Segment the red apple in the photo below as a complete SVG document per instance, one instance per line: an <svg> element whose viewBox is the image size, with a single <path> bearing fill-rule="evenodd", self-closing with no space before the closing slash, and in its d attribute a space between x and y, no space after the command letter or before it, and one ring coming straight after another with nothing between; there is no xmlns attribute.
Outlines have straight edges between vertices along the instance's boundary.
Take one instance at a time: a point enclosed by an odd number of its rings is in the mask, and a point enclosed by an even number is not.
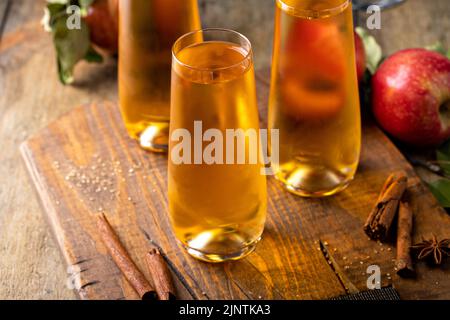
<svg viewBox="0 0 450 320"><path fill-rule="evenodd" d="M90 29L90 35L92 43L112 54L117 53L118 49L118 18L117 16L118 4L117 0L96 0L89 8L85 20Z"/></svg>
<svg viewBox="0 0 450 320"><path fill-rule="evenodd" d="M394 137L409 144L417 146L435 146L440 144L450 137L450 60L439 53L423 49L409 49L398 52L385 60L372 79L373 101L372 105L374 114L381 127Z"/></svg>
<svg viewBox="0 0 450 320"><path fill-rule="evenodd" d="M357 65L357 74L358 82L360 82L363 80L366 68L366 54L364 45L362 40L358 33L354 32L355 42L356 63Z"/></svg>

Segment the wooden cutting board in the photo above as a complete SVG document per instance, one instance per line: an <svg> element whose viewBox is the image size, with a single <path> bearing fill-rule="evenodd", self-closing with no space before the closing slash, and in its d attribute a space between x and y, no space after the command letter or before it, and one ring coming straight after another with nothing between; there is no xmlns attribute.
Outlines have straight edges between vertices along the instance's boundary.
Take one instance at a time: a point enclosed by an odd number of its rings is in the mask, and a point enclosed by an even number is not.
<svg viewBox="0 0 450 320"><path fill-rule="evenodd" d="M169 224L167 208L167 156L145 152L127 137L117 106L112 103L103 102L77 107L20 146L22 153L47 217L68 267L68 285L74 288L82 299L131 299L138 298L107 254L97 232L94 216L98 211L105 211L111 223L141 270L150 278L144 262L145 252L153 245L160 247L174 275L179 297L186 299L324 299L346 294L341 278L347 278L360 290L366 290L367 266L375 264L381 267L383 286L393 284L403 299L450 299L448 267L430 268L424 263L417 264L418 278L414 280L404 280L395 275L394 267L395 247L369 240L362 230L362 226L386 177L394 170L405 170L409 176L412 203L415 213L415 240L419 241L421 235L429 236L432 232L441 237L450 234L450 218L415 174L412 168L385 135L369 121L364 124L361 163L355 181L343 192L335 196L322 199L304 199L290 194L284 190L279 182L270 177L268 184L268 217L263 239L253 254L240 261L213 265L194 260L177 244ZM268 95L268 71L257 73L258 98L262 116L266 114L266 103ZM341 269L340 279L328 263L319 247L319 240L326 244Z"/></svg>

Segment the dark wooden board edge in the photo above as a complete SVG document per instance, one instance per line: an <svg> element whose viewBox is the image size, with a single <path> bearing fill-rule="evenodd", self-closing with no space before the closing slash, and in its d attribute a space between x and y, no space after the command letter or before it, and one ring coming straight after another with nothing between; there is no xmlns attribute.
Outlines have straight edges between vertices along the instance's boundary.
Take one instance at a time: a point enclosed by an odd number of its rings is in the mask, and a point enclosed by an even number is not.
<svg viewBox="0 0 450 320"><path fill-rule="evenodd" d="M25 166L29 174L29 177L32 183L43 213L44 219L46 219L52 234L53 238L56 242L59 249L60 254L63 259L65 267L71 265L71 261L64 250L64 241L58 236L57 228L62 229L58 222L56 210L47 192L42 192L38 191L43 189L37 186L44 186L40 178L36 173L37 172L34 164L33 157L28 145L28 139L27 141L22 142L19 148ZM84 295L82 290L75 290L78 298L85 299L88 298Z"/></svg>

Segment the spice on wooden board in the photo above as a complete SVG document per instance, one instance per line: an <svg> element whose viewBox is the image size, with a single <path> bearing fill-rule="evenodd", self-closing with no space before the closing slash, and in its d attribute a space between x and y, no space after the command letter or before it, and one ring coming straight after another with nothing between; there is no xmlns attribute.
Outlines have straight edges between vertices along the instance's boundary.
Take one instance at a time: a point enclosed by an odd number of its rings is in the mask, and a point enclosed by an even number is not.
<svg viewBox="0 0 450 320"><path fill-rule="evenodd" d="M103 213L98 215L97 216L97 225L103 242L107 248L110 255L122 273L130 284L138 294L142 300L157 300L157 295L155 289L151 286L142 273L135 264L122 244Z"/></svg>
<svg viewBox="0 0 450 320"><path fill-rule="evenodd" d="M158 296L160 300L176 300L175 290L173 284L172 278L170 272L164 259L158 249L153 249L146 254L147 265L152 276L153 280Z"/></svg>
<svg viewBox="0 0 450 320"><path fill-rule="evenodd" d="M387 240L392 223L396 215L399 202L405 192L407 185L407 176L402 172L390 174L382 189L377 201L364 226L364 230L371 239Z"/></svg>
<svg viewBox="0 0 450 320"><path fill-rule="evenodd" d="M440 265L446 257L450 256L450 239L446 239L438 240L435 234L433 234L432 238L428 240L422 238L422 242L414 245L410 248L419 252L417 258L420 260L430 258L430 261L437 265Z"/></svg>
<svg viewBox="0 0 450 320"><path fill-rule="evenodd" d="M399 205L398 219L397 234L397 255L396 262L397 274L402 277L414 277L416 273L414 269L411 257L410 249L412 242L411 235L412 237L413 219L413 212L407 202L401 201Z"/></svg>

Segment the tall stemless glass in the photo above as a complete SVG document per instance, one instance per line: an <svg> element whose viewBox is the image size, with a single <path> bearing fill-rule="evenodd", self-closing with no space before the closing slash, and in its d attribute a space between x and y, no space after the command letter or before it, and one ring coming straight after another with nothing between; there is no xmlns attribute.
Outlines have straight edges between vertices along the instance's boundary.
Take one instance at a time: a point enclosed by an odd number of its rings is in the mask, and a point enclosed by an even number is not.
<svg viewBox="0 0 450 320"><path fill-rule="evenodd" d="M183 35L175 44L173 48L171 99L171 114L169 152L168 191L170 215L175 235L191 255L199 259L210 262L219 262L242 258L253 250L263 231L266 215L266 178L262 173L263 165L261 161L254 162L248 161L254 151L251 145L251 132L259 132L259 121L256 98L252 51L250 43L245 37L234 31L218 29L208 29ZM229 132L246 132L243 140L234 144L236 137L229 139ZM180 141L179 136L184 133L182 142L186 144L186 134L191 139L183 151L179 152ZM218 145L213 153L214 159L209 159L205 156L211 148L212 140ZM243 148L246 160L242 163L238 161L239 148ZM176 158L181 156L186 160L182 163Z"/></svg>
<svg viewBox="0 0 450 320"><path fill-rule="evenodd" d="M121 112L128 132L131 137L138 140L142 148L154 151L167 151L169 123L170 99L171 49L174 42L182 35L191 31L200 29L200 22L197 4L197 0L119 0L119 96Z"/></svg>
<svg viewBox="0 0 450 320"><path fill-rule="evenodd" d="M283 182L289 191L302 196L317 197L331 195L345 188L353 178L359 161L361 138L360 109L356 70L351 0L277 0L271 87L269 106L269 128L279 130L279 163L276 167L276 177Z"/></svg>

